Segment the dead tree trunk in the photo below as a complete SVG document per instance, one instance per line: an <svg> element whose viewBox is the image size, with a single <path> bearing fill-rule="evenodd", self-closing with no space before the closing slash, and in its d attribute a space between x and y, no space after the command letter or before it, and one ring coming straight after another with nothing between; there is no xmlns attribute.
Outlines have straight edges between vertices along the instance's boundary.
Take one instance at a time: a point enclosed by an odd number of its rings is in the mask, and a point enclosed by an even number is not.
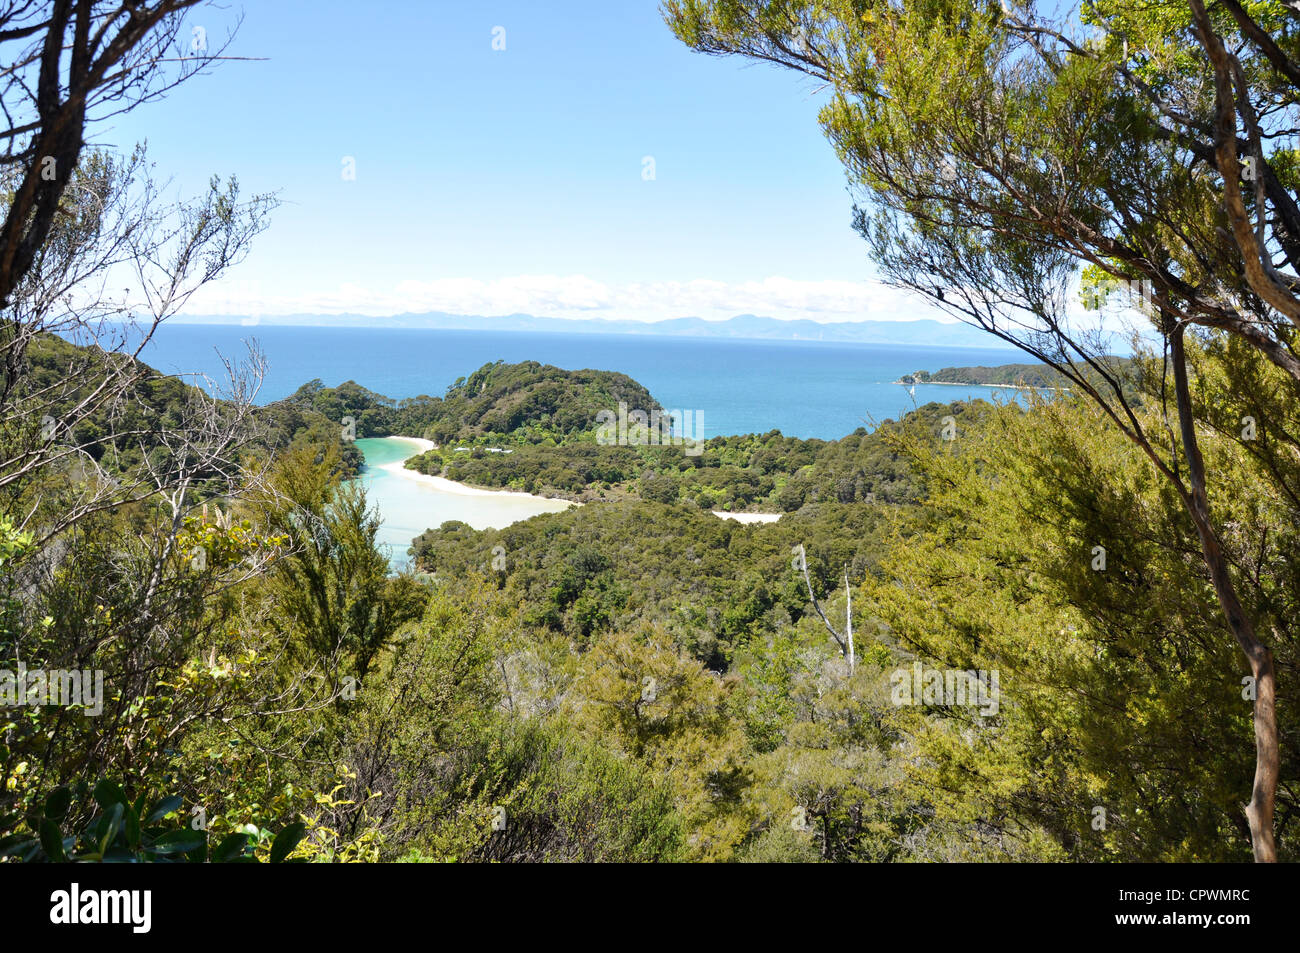
<svg viewBox="0 0 1300 953"><path fill-rule="evenodd" d="M845 571L846 594L849 596L846 611L846 634L841 634L829 620L822 608L812 588L804 546L800 544L797 548L797 564L803 575L810 600L815 611L840 649L848 664L849 674L853 675L855 668L855 657L852 632L851 609L851 593L849 587L847 565Z"/></svg>

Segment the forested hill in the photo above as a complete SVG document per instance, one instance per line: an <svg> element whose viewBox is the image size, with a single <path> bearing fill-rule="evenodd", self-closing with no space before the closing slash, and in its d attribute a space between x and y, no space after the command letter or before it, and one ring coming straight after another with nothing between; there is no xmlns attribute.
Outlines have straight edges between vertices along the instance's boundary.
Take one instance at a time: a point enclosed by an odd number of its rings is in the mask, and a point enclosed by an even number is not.
<svg viewBox="0 0 1300 953"><path fill-rule="evenodd" d="M1045 365L1014 363L995 366L946 367L934 372L919 370L902 378L900 382L905 384L918 383L944 383L989 386L1015 386L1050 387L1061 381L1061 375Z"/></svg>
<svg viewBox="0 0 1300 953"><path fill-rule="evenodd" d="M616 411L620 404L649 413L663 410L647 389L623 373L598 370L567 370L533 361L510 364L497 360L454 382L441 398L424 395L397 401L349 381L331 389L316 380L304 385L287 400L313 409L337 421L348 415L354 419L359 437L394 435L425 436L441 444L453 440L467 443L486 436L523 443L557 440L593 430L601 411Z"/></svg>
<svg viewBox="0 0 1300 953"><path fill-rule="evenodd" d="M905 424L886 421L874 434L860 428L836 441L783 436L780 432L714 437L692 447L637 437L612 443L598 439L597 416L617 411L620 402L630 410L664 411L647 389L623 373L595 370L568 371L535 362L504 364L498 360L455 382L444 396L393 400L349 382L330 389L313 380L288 400L339 421L352 417L358 437L401 435L431 438L439 447L406 460L407 468L481 487L516 490L583 502L640 499L663 503L687 502L701 508L741 512L793 512L813 502L901 502L914 500L921 491L885 435L897 430L938 430L945 415L961 422L978 405L962 402L926 405L908 416Z"/></svg>
<svg viewBox="0 0 1300 953"><path fill-rule="evenodd" d="M920 370L904 376L898 382L903 384L928 383L1047 388L1069 385L1063 374L1045 364L1029 363L1013 363L994 366L945 367L935 372ZM1113 357L1106 359L1119 377L1128 377L1131 363L1130 358ZM1090 367L1086 372L1091 379L1096 374Z"/></svg>
<svg viewBox="0 0 1300 953"><path fill-rule="evenodd" d="M58 440L77 446L112 473L121 473L168 445L168 435L201 398L199 388L178 377L167 375L125 353L73 344L51 333L35 336L25 351L16 396L20 407L25 399L52 418ZM322 413L287 400L253 408L247 423L247 432L239 439L248 452L262 455L304 443L337 442L338 425ZM360 452L346 444L338 448L345 475L355 474L362 460ZM73 407L88 406L66 435L58 432L59 423ZM229 407L227 401L216 399L216 408ZM10 428L18 428L20 420L6 422ZM103 386L105 378L116 382L114 386ZM92 387L103 396L91 397Z"/></svg>

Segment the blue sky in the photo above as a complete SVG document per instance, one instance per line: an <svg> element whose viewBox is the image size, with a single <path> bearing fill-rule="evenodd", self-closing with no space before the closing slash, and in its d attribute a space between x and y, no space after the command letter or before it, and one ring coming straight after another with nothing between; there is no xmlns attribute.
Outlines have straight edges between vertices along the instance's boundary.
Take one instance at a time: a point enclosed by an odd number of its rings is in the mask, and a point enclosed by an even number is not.
<svg viewBox="0 0 1300 953"><path fill-rule="evenodd" d="M95 140L122 148L148 138L151 156L180 193L199 192L211 174L236 174L247 191L278 191L284 204L246 262L190 304L191 313L270 314L343 311L378 315L415 311L654 319L693 315L717 319L744 312L827 321L943 317L920 300L876 283L864 244L850 228L851 201L841 168L815 121L826 94L793 72L693 53L671 36L653 1L512 3L377 0L367 3L273 1L247 4L231 54L266 60L224 63L157 102L97 128ZM240 8L200 7L191 17L214 45ZM342 177L345 156L355 159L355 181ZM504 27L505 50L492 49L495 27ZM654 179L643 177L644 157L654 157Z"/></svg>

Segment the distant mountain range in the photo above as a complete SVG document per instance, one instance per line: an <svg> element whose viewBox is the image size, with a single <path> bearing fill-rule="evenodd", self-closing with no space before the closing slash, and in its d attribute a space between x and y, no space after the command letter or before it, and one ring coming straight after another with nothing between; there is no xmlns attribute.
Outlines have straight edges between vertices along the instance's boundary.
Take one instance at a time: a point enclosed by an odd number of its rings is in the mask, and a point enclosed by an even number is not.
<svg viewBox="0 0 1300 953"><path fill-rule="evenodd" d="M488 317L431 312L380 317L350 314L332 315L306 314L266 316L255 322L228 315L181 315L171 320L178 324L253 324L281 326L358 327L600 334L631 334L740 339L866 343L917 346L974 347L1008 349L1005 343L984 332L963 323L943 323L931 319L821 323L805 319L784 320L747 314L724 320L706 320L693 316L654 322L596 319L555 319L522 314Z"/></svg>

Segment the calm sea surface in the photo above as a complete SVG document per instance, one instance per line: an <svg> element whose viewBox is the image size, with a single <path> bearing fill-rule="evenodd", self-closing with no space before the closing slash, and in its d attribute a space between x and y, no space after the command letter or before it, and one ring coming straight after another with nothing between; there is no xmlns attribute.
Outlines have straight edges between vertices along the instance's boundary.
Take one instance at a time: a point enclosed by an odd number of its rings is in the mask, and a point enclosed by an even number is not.
<svg viewBox="0 0 1300 953"><path fill-rule="evenodd" d="M693 339L651 336L380 329L171 325L162 327L143 355L147 362L167 373L203 372L216 377L223 373L219 355L234 358L246 355L245 341L255 340L270 362L259 401L282 399L313 378L333 386L349 380L392 398L443 394L448 385L488 362L534 360L568 369L589 368L624 372L646 386L666 409L702 411L705 436L779 430L790 436L836 439L859 427L899 416L917 404L996 395L1007 400L1008 390L919 384L914 397L894 380L918 369L1024 362L1025 358L1016 350L831 343Z"/></svg>

